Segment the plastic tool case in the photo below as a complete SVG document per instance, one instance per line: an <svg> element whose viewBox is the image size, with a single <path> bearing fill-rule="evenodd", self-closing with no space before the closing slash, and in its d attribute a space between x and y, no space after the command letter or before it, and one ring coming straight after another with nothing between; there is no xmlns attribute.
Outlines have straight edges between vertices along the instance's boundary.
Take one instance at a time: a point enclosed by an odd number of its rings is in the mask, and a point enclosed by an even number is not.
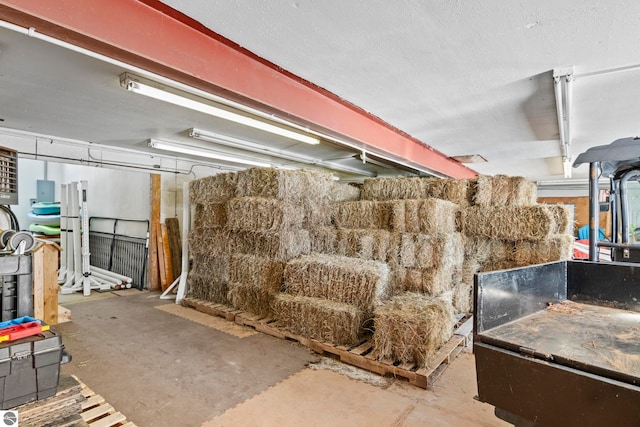
<svg viewBox="0 0 640 427"><path fill-rule="evenodd" d="M0 343L0 406L2 410L9 409L22 404L54 396L58 386L60 367L60 363L67 363L71 357L65 352L60 335L55 331L51 329L39 334L14 341Z"/></svg>

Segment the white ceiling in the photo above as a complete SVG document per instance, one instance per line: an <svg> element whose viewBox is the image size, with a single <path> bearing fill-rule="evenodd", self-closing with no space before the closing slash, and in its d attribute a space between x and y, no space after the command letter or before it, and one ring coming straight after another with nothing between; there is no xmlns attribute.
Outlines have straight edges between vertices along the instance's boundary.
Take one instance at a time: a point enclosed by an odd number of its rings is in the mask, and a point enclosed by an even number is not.
<svg viewBox="0 0 640 427"><path fill-rule="evenodd" d="M563 179L552 76L553 68L575 66L572 156L622 137L640 135L640 66L640 48L640 2L625 0L613 2L574 0L504 1L400 0L246 1L164 0L169 5L252 52L358 106L447 155L481 154L489 162L469 165L479 173L521 175L538 182ZM5 29L0 30L0 127L150 151L144 142L152 137L196 144L184 131L193 127L216 131L373 173L391 173L374 165L361 165L352 151L329 145L313 147L258 133L174 106L130 93L119 86L118 76L128 68L114 65ZM586 178L584 166L574 172L575 177ZM631 65L630 71L610 72ZM274 163L284 163L274 158L265 158Z"/></svg>

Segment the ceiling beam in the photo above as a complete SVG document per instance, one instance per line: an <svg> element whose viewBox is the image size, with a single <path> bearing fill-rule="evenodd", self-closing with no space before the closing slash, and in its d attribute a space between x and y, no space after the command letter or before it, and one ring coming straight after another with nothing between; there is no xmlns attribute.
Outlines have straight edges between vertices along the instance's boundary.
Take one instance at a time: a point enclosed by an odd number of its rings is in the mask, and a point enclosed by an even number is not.
<svg viewBox="0 0 640 427"><path fill-rule="evenodd" d="M338 139L344 139L372 152L400 157L410 162L450 177L467 178L477 176L474 171L385 122L348 102L260 58L156 0L117 0L84 2L79 6L77 0L58 0L54 2L44 2L40 0L0 0L0 15L4 20L23 27L33 27L36 31L192 86L283 118Z"/></svg>

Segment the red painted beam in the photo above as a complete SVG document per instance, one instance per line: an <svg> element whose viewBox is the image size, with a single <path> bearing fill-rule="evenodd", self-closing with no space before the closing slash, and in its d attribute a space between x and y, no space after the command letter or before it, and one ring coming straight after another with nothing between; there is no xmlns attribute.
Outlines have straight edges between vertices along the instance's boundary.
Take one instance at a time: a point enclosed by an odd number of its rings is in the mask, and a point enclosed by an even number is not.
<svg viewBox="0 0 640 427"><path fill-rule="evenodd" d="M39 32L114 58L209 92L236 100L327 134L346 137L451 177L475 177L476 173L463 165L344 100L271 64L207 29L200 24L156 0L137 1L133 0L57 0L53 2L38 0L0 0L0 19L25 27L33 27Z"/></svg>

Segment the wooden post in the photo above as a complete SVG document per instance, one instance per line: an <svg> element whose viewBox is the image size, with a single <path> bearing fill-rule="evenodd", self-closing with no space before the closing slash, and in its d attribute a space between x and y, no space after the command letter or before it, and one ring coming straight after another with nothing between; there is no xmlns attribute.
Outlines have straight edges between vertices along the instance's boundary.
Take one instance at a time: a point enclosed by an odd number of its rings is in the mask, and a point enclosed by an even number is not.
<svg viewBox="0 0 640 427"><path fill-rule="evenodd" d="M151 174L151 209L150 228L149 251L149 290L160 290L158 252L158 238L157 233L160 220L161 178L159 174Z"/></svg>
<svg viewBox="0 0 640 427"><path fill-rule="evenodd" d="M158 223L156 232L157 238L157 247L158 265L160 281L161 290L163 291L167 289L168 284L166 272L167 271L166 266L162 229L162 224Z"/></svg>
<svg viewBox="0 0 640 427"><path fill-rule="evenodd" d="M34 308L34 317L43 321L48 324L53 325L58 324L58 293L60 288L58 284L58 264L60 248L57 244L43 244L34 251L32 256Z"/></svg>

